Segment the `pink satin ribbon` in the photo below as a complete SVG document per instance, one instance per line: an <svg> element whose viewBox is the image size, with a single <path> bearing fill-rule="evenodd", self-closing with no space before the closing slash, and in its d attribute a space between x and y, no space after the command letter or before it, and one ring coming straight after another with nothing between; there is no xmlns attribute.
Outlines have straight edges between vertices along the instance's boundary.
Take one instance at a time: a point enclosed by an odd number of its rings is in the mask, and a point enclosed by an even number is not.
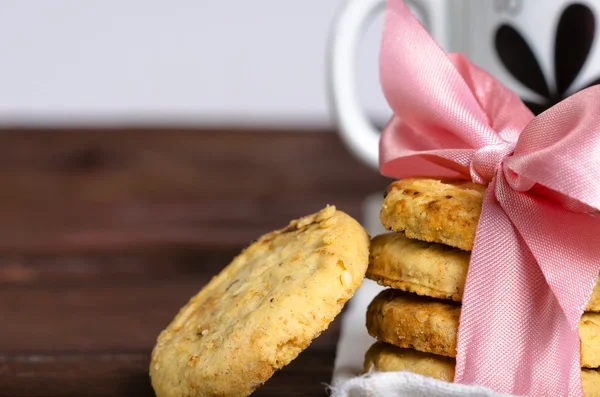
<svg viewBox="0 0 600 397"><path fill-rule="evenodd" d="M600 272L600 216L591 214L600 209L600 87L593 87L576 94L535 118L516 95L461 55L447 55L431 38L401 0L389 0L383 37L380 62L381 83L387 99L395 114L383 132L380 144L380 167L383 174L397 178L426 175L434 178L457 177L488 185L474 246L463 300L457 348L456 382L483 385L502 393L535 396L582 396L578 324Z"/></svg>

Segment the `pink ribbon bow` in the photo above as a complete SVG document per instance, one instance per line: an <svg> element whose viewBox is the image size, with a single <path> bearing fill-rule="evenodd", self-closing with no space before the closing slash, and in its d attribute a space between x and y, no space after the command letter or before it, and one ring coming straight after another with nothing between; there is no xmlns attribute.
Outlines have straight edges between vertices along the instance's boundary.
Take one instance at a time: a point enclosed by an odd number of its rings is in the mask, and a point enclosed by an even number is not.
<svg viewBox="0 0 600 397"><path fill-rule="evenodd" d="M576 94L535 118L517 96L461 55L447 55L432 39L401 0L389 0L380 57L381 82L386 97L395 114L383 132L380 144L380 167L383 174L397 178L425 175L436 178L457 177L488 185L474 245L462 305L457 350L456 382L482 385L503 393L537 396L582 396L578 324L600 272L600 216L592 214L600 209L600 87L593 87Z"/></svg>

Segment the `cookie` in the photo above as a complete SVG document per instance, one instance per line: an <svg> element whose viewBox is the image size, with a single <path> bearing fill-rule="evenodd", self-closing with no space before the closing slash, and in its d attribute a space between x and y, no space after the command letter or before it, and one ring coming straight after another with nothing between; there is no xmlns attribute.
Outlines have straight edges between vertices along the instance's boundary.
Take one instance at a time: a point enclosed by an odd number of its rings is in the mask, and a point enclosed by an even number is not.
<svg viewBox="0 0 600 397"><path fill-rule="evenodd" d="M584 397L600 397L600 370L596 370L582 369L582 382Z"/></svg>
<svg viewBox="0 0 600 397"><path fill-rule="evenodd" d="M583 367L592 368L596 368L600 367L600 314L596 313L584 313L579 324L579 331L581 342L581 352Z"/></svg>
<svg viewBox="0 0 600 397"><path fill-rule="evenodd" d="M367 329L370 335L381 341L403 348L413 348L419 351L451 357L455 357L458 326L460 314L460 304L448 303L395 290L389 289L381 292L370 304L367 311Z"/></svg>
<svg viewBox="0 0 600 397"><path fill-rule="evenodd" d="M456 248L452 248L445 245L408 239L403 233L390 233L374 237L371 242L370 261L366 276L382 285L430 297L458 301L462 299L466 277L470 259L470 253Z"/></svg>
<svg viewBox="0 0 600 397"><path fill-rule="evenodd" d="M590 300L587 305L586 310L587 311L600 312L600 275L598 281L596 284L593 290Z"/></svg>
<svg viewBox="0 0 600 397"><path fill-rule="evenodd" d="M370 348L366 355L365 362L365 371L372 369L382 372L407 371L426 376L450 382L453 381L455 369L455 360L450 358L431 354L422 353L409 349L401 349L391 345L378 342ZM582 369L582 382L584 397L600 397L600 371L587 369Z"/></svg>
<svg viewBox="0 0 600 397"><path fill-rule="evenodd" d="M379 371L407 371L426 376L450 382L453 382L455 371L455 359L418 351L413 349L404 349L381 342L377 342L370 347L365 356L364 371L367 372L373 369Z"/></svg>
<svg viewBox="0 0 600 397"><path fill-rule="evenodd" d="M187 303L159 336L151 356L150 371L151 381L157 396L247 396L305 349L331 322L362 282L368 262L369 238L367 233L354 219L333 207L328 207L317 213L291 222L286 228L266 234L249 246Z"/></svg>
<svg viewBox="0 0 600 397"><path fill-rule="evenodd" d="M413 348L420 351L450 357L456 357L456 345L460 314L460 305L449 301L441 301L389 289L381 292L370 304L367 311L367 328L370 335L381 341L403 348ZM581 342L581 366L588 368L599 368L600 350L600 313L585 313L579 324L579 330Z"/></svg>
<svg viewBox="0 0 600 397"><path fill-rule="evenodd" d="M370 261L366 277L373 280L381 285L430 297L458 301L462 299L471 253L436 243L430 243L409 239L401 233L389 233L372 238L371 242ZM586 311L600 312L600 276L587 306Z"/></svg>
<svg viewBox="0 0 600 397"><path fill-rule="evenodd" d="M481 211L485 187L471 182L444 183L438 180L426 179L405 179L393 182L387 189L380 216L382 223L386 229L398 232L404 232L408 238L431 242L440 243L468 251L472 250L475 234Z"/></svg>

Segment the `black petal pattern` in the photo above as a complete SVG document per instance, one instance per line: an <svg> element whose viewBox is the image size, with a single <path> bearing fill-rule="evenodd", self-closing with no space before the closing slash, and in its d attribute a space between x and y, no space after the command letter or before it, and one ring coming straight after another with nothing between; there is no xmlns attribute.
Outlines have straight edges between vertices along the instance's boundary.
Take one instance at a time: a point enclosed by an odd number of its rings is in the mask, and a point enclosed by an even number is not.
<svg viewBox="0 0 600 397"><path fill-rule="evenodd" d="M550 90L539 63L533 51L527 42L517 30L508 24L499 27L495 36L495 47L501 61L507 70L521 83L545 99L542 103L525 102L534 114L539 114L564 99L571 86L583 68L588 58L594 40L595 30L595 15L586 5L578 3L567 6L561 15L556 33L554 58L556 90ZM583 87L586 88L600 83L600 77Z"/></svg>
<svg viewBox="0 0 600 397"><path fill-rule="evenodd" d="M561 16L558 26L556 36L554 57L557 89L559 95L562 97L572 84L583 67L585 63L594 40L595 30L595 21L593 13L587 6L580 4L572 4L566 8Z"/></svg>
<svg viewBox="0 0 600 397"><path fill-rule="evenodd" d="M501 25L497 31L495 37L495 46L502 62L509 72L523 84L535 92L545 97L549 97L550 93L540 66L533 52L525 39L521 36L519 32L509 25Z"/></svg>

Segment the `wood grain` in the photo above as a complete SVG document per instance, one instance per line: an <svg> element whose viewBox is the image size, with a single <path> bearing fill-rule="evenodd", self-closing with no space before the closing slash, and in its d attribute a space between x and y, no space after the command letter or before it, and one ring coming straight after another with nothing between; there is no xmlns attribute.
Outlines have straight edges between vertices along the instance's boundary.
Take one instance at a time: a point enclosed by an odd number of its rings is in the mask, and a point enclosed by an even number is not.
<svg viewBox="0 0 600 397"><path fill-rule="evenodd" d="M168 324L180 307L230 261L237 252L210 252L173 249L164 251L108 252L97 254L25 255L7 272L8 264L0 265L0 271L6 275L0 282L0 317L3 321L0 330L0 396L152 396L148 375L149 356L159 332ZM298 359L278 373L254 395L261 396L295 395L325 395L323 383L330 381L339 326L336 320ZM28 276L6 277L7 273Z"/></svg>
<svg viewBox="0 0 600 397"><path fill-rule="evenodd" d="M96 397L119 396L153 396L154 394L149 382L148 373L149 351L124 353L81 353L52 355L0 356L0 395L5 396L47 397L84 396ZM252 396L261 397L298 396L326 396L326 384L331 381L330 377L335 351L335 343L333 339L337 338L338 326L336 322L320 338L331 338L328 348L320 348L313 344L288 366L281 370L255 392Z"/></svg>
<svg viewBox="0 0 600 397"><path fill-rule="evenodd" d="M160 330L170 321L179 308L209 280L211 275L207 272L194 278L182 273L182 278L168 282L155 281L151 282L105 282L93 284L63 286L43 285L5 288L0 291L0 318L4 319L0 333L2 352L0 356L0 396L149 396L154 395L149 385L148 370L150 351ZM277 375L255 394L259 396L294 395L325 395L322 383L330 380L339 326L337 321L323 334L295 361Z"/></svg>
<svg viewBox="0 0 600 397"><path fill-rule="evenodd" d="M227 247L244 245L266 231L285 225L288 220L315 211L328 204L335 204L352 215L359 216L361 200L368 194L383 190L387 181L359 163L351 156L333 132L232 131L163 130L159 129L121 130L0 130L0 250L32 250L55 251L177 244L212 247Z"/></svg>
<svg viewBox="0 0 600 397"><path fill-rule="evenodd" d="M264 232L287 225L288 221L331 203L359 218L362 200L369 194L383 190L388 181L355 161L332 131L305 132L165 129L61 130L12 130L0 131L0 337L0 396L153 396L147 375L149 356L158 333L170 321L180 307L245 246ZM256 392L256 396L326 396L324 382L330 381L339 327L338 319L309 348Z"/></svg>

